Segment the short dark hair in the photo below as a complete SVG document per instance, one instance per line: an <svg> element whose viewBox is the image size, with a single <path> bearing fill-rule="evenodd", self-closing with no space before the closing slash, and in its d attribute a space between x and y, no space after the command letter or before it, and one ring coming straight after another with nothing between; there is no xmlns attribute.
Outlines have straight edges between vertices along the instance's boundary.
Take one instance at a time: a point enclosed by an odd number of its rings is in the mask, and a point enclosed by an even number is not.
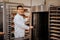
<svg viewBox="0 0 60 40"><path fill-rule="evenodd" d="M23 8L23 6L22 5L18 5L17 8L18 10L19 7Z"/></svg>

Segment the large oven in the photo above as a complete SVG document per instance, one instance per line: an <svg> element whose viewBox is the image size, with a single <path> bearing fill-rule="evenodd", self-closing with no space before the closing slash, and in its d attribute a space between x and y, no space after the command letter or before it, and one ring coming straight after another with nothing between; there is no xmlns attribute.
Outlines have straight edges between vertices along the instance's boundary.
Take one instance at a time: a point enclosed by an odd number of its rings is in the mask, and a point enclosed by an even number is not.
<svg viewBox="0 0 60 40"><path fill-rule="evenodd" d="M34 28L32 30L32 40L49 40L49 36L48 25L48 17L49 19L48 14L50 14L46 11L42 11L44 12L32 12L32 25Z"/></svg>

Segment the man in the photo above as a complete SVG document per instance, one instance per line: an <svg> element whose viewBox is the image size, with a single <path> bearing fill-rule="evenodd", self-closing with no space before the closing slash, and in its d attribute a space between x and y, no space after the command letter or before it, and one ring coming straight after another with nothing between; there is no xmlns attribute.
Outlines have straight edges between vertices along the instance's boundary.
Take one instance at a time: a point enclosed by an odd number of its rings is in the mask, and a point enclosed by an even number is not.
<svg viewBox="0 0 60 40"><path fill-rule="evenodd" d="M14 26L15 30L14 34L15 36L15 40L24 40L25 33L25 29L29 30L29 29L33 27L31 25L30 27L25 24L24 13L24 7L20 5L18 5L17 8L17 13L15 17L14 16L14 20L15 28Z"/></svg>

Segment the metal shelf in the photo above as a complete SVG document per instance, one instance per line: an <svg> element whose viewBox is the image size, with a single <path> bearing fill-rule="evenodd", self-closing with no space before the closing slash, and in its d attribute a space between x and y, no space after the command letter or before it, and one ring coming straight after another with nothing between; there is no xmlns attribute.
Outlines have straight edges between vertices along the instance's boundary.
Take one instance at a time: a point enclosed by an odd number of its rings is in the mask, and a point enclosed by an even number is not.
<svg viewBox="0 0 60 40"><path fill-rule="evenodd" d="M60 20L60 17L49 17L52 18L59 18Z"/></svg>
<svg viewBox="0 0 60 40"><path fill-rule="evenodd" d="M49 32L60 33L60 31L53 30L49 30L51 31Z"/></svg>
<svg viewBox="0 0 60 40"><path fill-rule="evenodd" d="M49 37L52 39L56 40L60 40L59 38L53 37Z"/></svg>
<svg viewBox="0 0 60 40"><path fill-rule="evenodd" d="M50 20L50 22L60 22L60 20Z"/></svg>
<svg viewBox="0 0 60 40"><path fill-rule="evenodd" d="M58 27L50 27L51 29L55 29L60 30L60 28Z"/></svg>
<svg viewBox="0 0 60 40"><path fill-rule="evenodd" d="M51 36L53 36L60 37L60 35L52 33Z"/></svg>
<svg viewBox="0 0 60 40"><path fill-rule="evenodd" d="M50 31L49 29L50 33L50 39L55 40L60 40L60 10L58 10L60 7L60 6L51 6L49 10L49 27Z"/></svg>
<svg viewBox="0 0 60 40"><path fill-rule="evenodd" d="M52 23L49 25L53 25L60 26L60 24L56 24Z"/></svg>

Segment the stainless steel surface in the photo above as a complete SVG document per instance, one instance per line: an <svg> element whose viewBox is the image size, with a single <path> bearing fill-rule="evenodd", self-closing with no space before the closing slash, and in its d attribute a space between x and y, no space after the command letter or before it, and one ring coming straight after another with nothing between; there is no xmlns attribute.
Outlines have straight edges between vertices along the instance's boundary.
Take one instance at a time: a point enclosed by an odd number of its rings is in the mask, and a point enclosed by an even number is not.
<svg viewBox="0 0 60 40"><path fill-rule="evenodd" d="M60 40L60 6L50 6L49 13L49 30L50 34L49 32L50 37L49 35L50 39L51 40ZM51 11L52 11L52 12L51 13Z"/></svg>

